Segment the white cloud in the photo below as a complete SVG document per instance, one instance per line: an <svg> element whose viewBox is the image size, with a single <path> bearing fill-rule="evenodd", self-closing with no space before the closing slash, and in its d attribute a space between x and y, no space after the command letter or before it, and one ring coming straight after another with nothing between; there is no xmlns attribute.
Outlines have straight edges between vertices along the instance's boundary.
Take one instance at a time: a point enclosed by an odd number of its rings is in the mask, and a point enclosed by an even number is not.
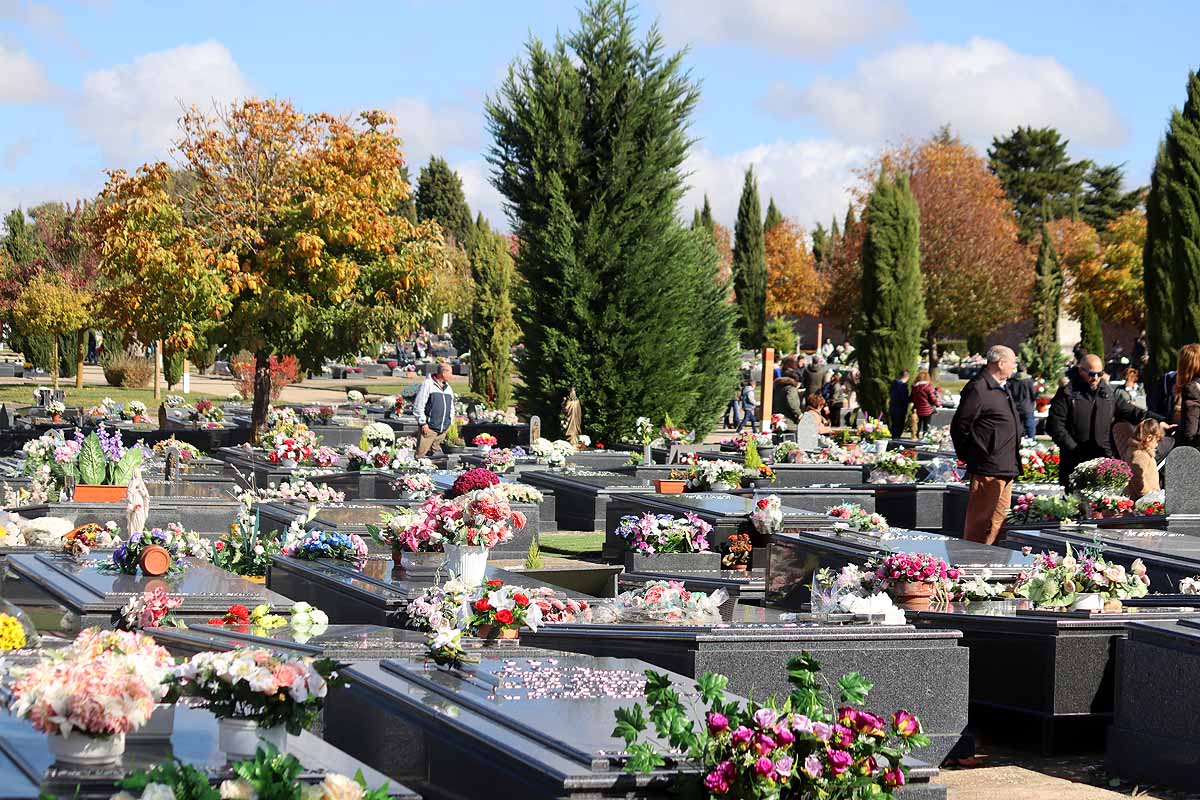
<svg viewBox="0 0 1200 800"><path fill-rule="evenodd" d="M718 44L727 42L808 59L826 58L847 46L870 40L906 24L909 19L902 0L747 0L736 3L729 0L657 0L664 31L674 39Z"/></svg>
<svg viewBox="0 0 1200 800"><path fill-rule="evenodd" d="M72 114L72 120L82 133L96 141L109 161L121 166L128 166L144 160L164 157L178 134L177 121L184 107L192 105L208 110L214 102L225 102L252 94L250 84L225 46L214 40L142 55L130 63L92 72L85 76L79 101Z"/></svg>
<svg viewBox="0 0 1200 800"><path fill-rule="evenodd" d="M480 105L472 109L452 103L433 105L423 98L405 97L389 102L384 109L397 118L397 131L403 142L404 155L414 182L422 165L426 164L431 154L446 157L449 151L467 148L477 150L484 142L484 122Z"/></svg>
<svg viewBox="0 0 1200 800"><path fill-rule="evenodd" d="M62 13L48 4L26 0L0 0L0 20L11 20L27 26L39 35L54 39L72 49L77 55L84 55L84 50L79 42L70 31Z"/></svg>
<svg viewBox="0 0 1200 800"><path fill-rule="evenodd" d="M769 198L773 196L782 213L808 230L818 221L827 224L833 215L839 219L844 215L849 198L848 190L856 181L852 170L868 162L873 152L871 148L844 144L833 140L799 140L764 144L730 155L718 155L703 147L694 147L684 167L691 175L688 180L690 187L683 200L682 212L685 220L690 220L693 208L700 207L707 192L716 219L724 225L733 226L746 168L753 165L764 210Z"/></svg>
<svg viewBox="0 0 1200 800"><path fill-rule="evenodd" d="M494 230L509 231L509 225L503 210L504 198L490 182L490 165L481 159L475 159L451 163L452 167L462 179L465 198L474 215L481 212Z"/></svg>
<svg viewBox="0 0 1200 800"><path fill-rule="evenodd" d="M0 156L0 161L2 161L6 169L12 170L29 156L33 149L33 139L22 138L7 145Z"/></svg>
<svg viewBox="0 0 1200 800"><path fill-rule="evenodd" d="M16 207L27 209L45 202L55 202L73 204L78 200L89 200L95 197L103 184L102 179L91 182L84 180L19 184L8 183L0 184L0 215Z"/></svg>
<svg viewBox="0 0 1200 800"><path fill-rule="evenodd" d="M1076 144L1102 147L1123 145L1128 131L1101 90L1077 77L1052 57L1020 54L1001 42L975 37L963 45L935 43L909 43L859 63L854 75L844 79L822 77L800 90L777 84L759 105L780 118L814 115L832 133L849 141L879 143L888 138L927 135L947 122L965 139L982 145L1020 125L1055 126Z"/></svg>
<svg viewBox="0 0 1200 800"><path fill-rule="evenodd" d="M23 50L0 43L0 102L27 103L36 103L51 100L58 94L58 90L49 80L40 66Z"/></svg>

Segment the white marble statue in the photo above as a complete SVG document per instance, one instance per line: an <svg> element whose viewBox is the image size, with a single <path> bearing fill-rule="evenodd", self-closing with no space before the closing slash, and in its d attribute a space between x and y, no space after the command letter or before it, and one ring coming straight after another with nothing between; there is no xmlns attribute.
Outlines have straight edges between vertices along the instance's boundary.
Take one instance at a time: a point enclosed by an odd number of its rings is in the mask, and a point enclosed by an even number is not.
<svg viewBox="0 0 1200 800"><path fill-rule="evenodd" d="M143 532L149 515L150 499L148 489L142 475L141 468L137 466L134 470L129 483L127 498L127 536L132 537Z"/></svg>

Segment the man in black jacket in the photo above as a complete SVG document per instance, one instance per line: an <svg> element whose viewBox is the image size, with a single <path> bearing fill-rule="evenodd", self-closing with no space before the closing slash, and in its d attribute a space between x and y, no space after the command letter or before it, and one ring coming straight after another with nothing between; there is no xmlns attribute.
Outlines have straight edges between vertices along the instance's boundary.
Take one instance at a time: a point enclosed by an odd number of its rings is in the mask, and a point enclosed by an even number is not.
<svg viewBox="0 0 1200 800"><path fill-rule="evenodd" d="M1036 437L1036 418L1035 414L1036 394L1032 377L1022 370L1015 375L1009 382L1009 392L1012 397L1017 408L1025 437L1032 439Z"/></svg>
<svg viewBox="0 0 1200 800"><path fill-rule="evenodd" d="M897 438L902 438L904 434L904 429L907 418L910 401L909 374L908 370L903 370L897 378L892 381L889 388L889 424L892 437Z"/></svg>
<svg viewBox="0 0 1200 800"><path fill-rule="evenodd" d="M1157 415L1143 410L1118 397L1109 384L1101 359L1094 354L1085 356L1069 374L1069 384L1060 387L1050 404L1046 430L1060 449L1060 484L1068 487L1071 471L1082 462L1101 457L1113 457L1115 451L1112 433L1114 422L1123 421L1135 425L1145 418L1162 419Z"/></svg>
<svg viewBox="0 0 1200 800"><path fill-rule="evenodd" d="M970 482L970 493L964 529L964 539L991 544L997 539L1011 504L1012 482L1019 473L1019 454L1022 431L1018 411L1008 388L1016 363L1015 355L1009 347L994 346L987 351L987 367L964 386L951 426L951 435L958 458L965 463Z"/></svg>

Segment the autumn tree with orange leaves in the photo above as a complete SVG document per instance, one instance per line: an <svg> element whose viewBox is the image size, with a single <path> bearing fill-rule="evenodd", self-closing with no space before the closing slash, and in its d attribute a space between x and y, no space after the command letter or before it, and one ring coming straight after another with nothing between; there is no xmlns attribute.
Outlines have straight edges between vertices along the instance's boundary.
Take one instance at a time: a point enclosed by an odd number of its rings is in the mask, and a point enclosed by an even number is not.
<svg viewBox="0 0 1200 800"><path fill-rule="evenodd" d="M1101 321L1140 329L1144 323L1145 307L1143 300L1142 257L1146 235L1146 216L1141 209L1133 209L1116 218L1102 231L1097 231L1083 220L1059 219L1047 224L1066 279L1066 306L1073 316L1080 318L1085 297L1089 299Z"/></svg>
<svg viewBox="0 0 1200 800"><path fill-rule="evenodd" d="M306 369L317 370L326 358L350 357L366 344L387 340L412 330L424 316L432 269L446 259L441 231L433 221L418 226L390 212L410 196L400 145L390 117L378 111L363 113L356 122L326 114L304 114L282 100L250 100L206 114L192 108L180 122L181 136L176 146L184 177L176 193L166 191L166 165L145 166L133 177L114 172L100 200L110 206L98 232L105 251L124 255L122 263L153 297L137 301L129 287L113 299L171 308L167 297L181 280L189 287L174 316L180 346L202 325L212 323L208 338L212 343L253 352L255 359L253 426L258 432L265 420L269 402L271 354L296 355ZM146 315L145 308L124 311L130 320ZM137 247L146 249L155 257L141 260Z"/></svg>
<svg viewBox="0 0 1200 800"><path fill-rule="evenodd" d="M767 298L767 317L771 318L785 315L800 317L817 313L821 307L822 295L822 285L814 264L812 256L806 244L803 230L790 219L786 218L765 230L764 244L768 275Z"/></svg>

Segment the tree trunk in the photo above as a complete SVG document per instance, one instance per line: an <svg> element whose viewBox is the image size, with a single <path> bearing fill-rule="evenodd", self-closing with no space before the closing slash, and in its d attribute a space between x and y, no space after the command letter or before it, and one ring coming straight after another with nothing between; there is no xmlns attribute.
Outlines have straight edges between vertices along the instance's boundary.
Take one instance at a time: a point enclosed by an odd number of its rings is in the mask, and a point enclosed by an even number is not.
<svg viewBox="0 0 1200 800"><path fill-rule="evenodd" d="M155 344L153 381L153 396L155 400L161 399L161 391L160 382L162 359L162 340L157 340Z"/></svg>
<svg viewBox="0 0 1200 800"><path fill-rule="evenodd" d="M264 427L270 403L271 380L270 369L270 354L263 350L258 350L255 355L254 391L252 409L252 442L259 442L259 435Z"/></svg>
<svg viewBox="0 0 1200 800"><path fill-rule="evenodd" d="M59 354L59 335L57 332L52 335L53 342L52 347L52 386L55 390L59 388L60 373Z"/></svg>
<svg viewBox="0 0 1200 800"><path fill-rule="evenodd" d="M937 337L931 330L928 334L927 344L928 348L928 359L929 365L928 370L930 377L930 383L936 385L938 374L938 369L939 355L937 347Z"/></svg>
<svg viewBox="0 0 1200 800"><path fill-rule="evenodd" d="M86 352L86 345L88 332L85 328L77 334L76 366L77 368L75 382L75 389L84 389L84 384L83 371Z"/></svg>

